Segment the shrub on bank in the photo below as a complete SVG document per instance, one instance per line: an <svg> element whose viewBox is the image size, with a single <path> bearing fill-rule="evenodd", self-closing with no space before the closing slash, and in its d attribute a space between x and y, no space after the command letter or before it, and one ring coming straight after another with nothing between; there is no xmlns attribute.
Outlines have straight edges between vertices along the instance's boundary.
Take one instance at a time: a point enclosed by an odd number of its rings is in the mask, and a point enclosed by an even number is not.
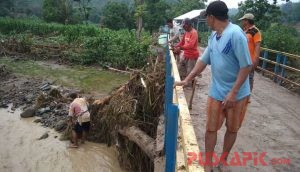
<svg viewBox="0 0 300 172"><path fill-rule="evenodd" d="M141 41L136 40L134 31L124 30L114 31L106 28L100 29L93 25L73 25L51 24L40 21L32 20L18 20L7 18L0 18L0 33L13 36L23 34L27 35L30 34L30 37L42 37L43 41L35 42L34 40L32 44L52 44L48 42L49 37L50 37L60 44L67 44L77 46L81 51L68 53L67 59L74 63L87 64L94 64L107 65L118 68L124 68L127 66L133 68L140 68L146 64L146 59L149 54L149 46L151 42L150 34L143 32Z"/></svg>

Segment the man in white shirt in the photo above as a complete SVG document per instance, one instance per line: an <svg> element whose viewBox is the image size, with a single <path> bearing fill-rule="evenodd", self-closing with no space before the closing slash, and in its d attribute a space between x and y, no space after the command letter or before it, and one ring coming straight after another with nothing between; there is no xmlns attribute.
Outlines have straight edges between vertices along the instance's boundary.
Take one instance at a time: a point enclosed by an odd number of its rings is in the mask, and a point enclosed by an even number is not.
<svg viewBox="0 0 300 172"><path fill-rule="evenodd" d="M72 137L71 142L72 142L70 146L72 148L77 148L78 146L78 139L80 135L83 143L85 142L86 136L89 131L90 127L90 114L88 110L88 103L85 98L78 98L78 95L75 93L73 93L69 96L74 99L72 103L70 105L69 112L68 116L70 117L69 122L73 122L73 120L75 117L76 121L74 121L75 125L72 130Z"/></svg>
<svg viewBox="0 0 300 172"><path fill-rule="evenodd" d="M180 40L180 27L173 24L173 20L172 19L168 19L167 22L167 24L170 30L170 36L169 43L173 44L177 44Z"/></svg>

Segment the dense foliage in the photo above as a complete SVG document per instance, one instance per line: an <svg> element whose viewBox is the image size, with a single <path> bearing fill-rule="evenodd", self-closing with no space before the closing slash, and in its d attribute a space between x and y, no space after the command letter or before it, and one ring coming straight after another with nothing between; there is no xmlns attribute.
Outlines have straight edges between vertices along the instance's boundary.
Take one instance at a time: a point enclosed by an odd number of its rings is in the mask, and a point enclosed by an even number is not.
<svg viewBox="0 0 300 172"><path fill-rule="evenodd" d="M238 9L239 11L234 18L236 22L238 22L237 18L238 19L244 15L246 13L251 13L255 15L255 22L258 27L263 30L264 30L270 27L272 23L281 21L280 20L281 12L279 8L275 3L271 4L267 1L269 0L246 0L246 1L239 3L239 7Z"/></svg>
<svg viewBox="0 0 300 172"><path fill-rule="evenodd" d="M105 27L116 30L121 29L126 29L126 28L130 29L134 29L135 27L133 15L134 12L125 4L121 3L114 2L110 2L106 5L105 5L102 11L102 18L101 22Z"/></svg>
<svg viewBox="0 0 300 172"><path fill-rule="evenodd" d="M300 48L299 50L300 44L300 33L294 28L290 26L279 24L275 24L262 33L263 35L263 45L264 47L276 50L290 53L295 54L300 54Z"/></svg>
<svg viewBox="0 0 300 172"><path fill-rule="evenodd" d="M50 24L39 21L25 20L17 20L2 18L0 21L0 33L7 35L25 34L31 34L25 39L31 39L34 45L35 43L35 36L44 37L45 43L48 36L53 40L59 41L60 44L66 44L74 46L77 46L80 51L76 52L70 52L69 56L67 57L71 62L85 64L93 64L108 65L114 67L123 68L127 67L138 68L146 64L146 59L148 56L148 50L151 40L150 34L144 33L143 32L141 41L137 41L135 38L135 34L133 31L125 30L114 31L106 28L100 29L91 25L72 25Z"/></svg>

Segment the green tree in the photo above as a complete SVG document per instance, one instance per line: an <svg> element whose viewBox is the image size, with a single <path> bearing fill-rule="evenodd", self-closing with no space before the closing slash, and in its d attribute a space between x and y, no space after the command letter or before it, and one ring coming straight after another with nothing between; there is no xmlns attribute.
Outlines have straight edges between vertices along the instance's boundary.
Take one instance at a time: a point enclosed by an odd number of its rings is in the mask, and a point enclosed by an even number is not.
<svg viewBox="0 0 300 172"><path fill-rule="evenodd" d="M13 1L9 0L1 0L0 3L0 16L7 16L9 15L11 10L13 6Z"/></svg>
<svg viewBox="0 0 300 172"><path fill-rule="evenodd" d="M92 9L91 4L91 0L75 0L73 1L77 2L79 7L78 8L78 9L80 12L82 16L82 17L86 24L87 24L88 20L90 16L90 13Z"/></svg>
<svg viewBox="0 0 300 172"><path fill-rule="evenodd" d="M26 8L27 10L30 4L30 1L28 0L0 0L0 16L7 16L14 17L14 18L18 16L18 14L25 14L26 12Z"/></svg>
<svg viewBox="0 0 300 172"><path fill-rule="evenodd" d="M287 52L294 54L299 54L300 52L299 48L300 44L300 38L299 40L300 35L295 28L291 27L293 26L278 24L274 24L264 32L263 33L263 46L268 48L273 49L280 51Z"/></svg>
<svg viewBox="0 0 300 172"><path fill-rule="evenodd" d="M43 17L45 21L50 22L56 22L66 24L70 23L74 23L73 13L74 13L73 5L71 0L44 0L43 5Z"/></svg>
<svg viewBox="0 0 300 172"><path fill-rule="evenodd" d="M255 22L258 27L263 30L265 30L270 27L272 23L278 23L280 20L281 12L278 6L276 6L277 1L275 0L273 2L273 4L271 4L267 1L269 0L247 0L243 2L241 2L237 5L239 6L238 9L239 11L234 18L235 21L237 21L237 19L241 17L246 13L253 13L255 16Z"/></svg>
<svg viewBox="0 0 300 172"><path fill-rule="evenodd" d="M283 14L283 21L289 23L295 23L300 22L300 2L296 3L289 2L281 6L281 10Z"/></svg>
<svg viewBox="0 0 300 172"><path fill-rule="evenodd" d="M167 15L167 9L169 9L169 7L167 3L165 1L161 0L149 0L147 1L146 2L146 9L144 19L144 28L152 33L153 31L158 29L165 21L168 16Z"/></svg>
<svg viewBox="0 0 300 172"><path fill-rule="evenodd" d="M146 4L145 6L144 1L145 0L134 0L135 4L134 2L135 9L134 16L136 20L136 37L139 41L140 40L142 28L143 26L143 17L145 13Z"/></svg>
<svg viewBox="0 0 300 172"><path fill-rule="evenodd" d="M203 9L205 8L205 4L204 3L208 1L206 0L178 0L178 2L172 5L170 13L171 13L170 15L174 17L181 15L193 10L199 9Z"/></svg>
<svg viewBox="0 0 300 172"><path fill-rule="evenodd" d="M104 26L115 30L128 28L129 29L133 29L134 27L134 18L133 13L126 4L122 3L113 2L109 2L108 4L103 7L102 17L102 21L101 22Z"/></svg>

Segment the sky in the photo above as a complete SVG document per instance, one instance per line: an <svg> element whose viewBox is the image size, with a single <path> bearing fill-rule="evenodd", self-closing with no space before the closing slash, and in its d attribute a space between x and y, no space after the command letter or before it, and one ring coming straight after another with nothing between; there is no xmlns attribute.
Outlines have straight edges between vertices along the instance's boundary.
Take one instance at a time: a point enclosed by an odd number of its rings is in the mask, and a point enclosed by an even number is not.
<svg viewBox="0 0 300 172"><path fill-rule="evenodd" d="M227 4L228 8L238 8L238 3L245 0L221 0L223 1ZM278 1L277 4L281 4L286 2L285 1L277 0ZM292 2L300 2L300 0L289 0ZM208 3L212 1L215 1L213 0L208 0ZM270 3L274 2L272 1L274 0L269 0Z"/></svg>

